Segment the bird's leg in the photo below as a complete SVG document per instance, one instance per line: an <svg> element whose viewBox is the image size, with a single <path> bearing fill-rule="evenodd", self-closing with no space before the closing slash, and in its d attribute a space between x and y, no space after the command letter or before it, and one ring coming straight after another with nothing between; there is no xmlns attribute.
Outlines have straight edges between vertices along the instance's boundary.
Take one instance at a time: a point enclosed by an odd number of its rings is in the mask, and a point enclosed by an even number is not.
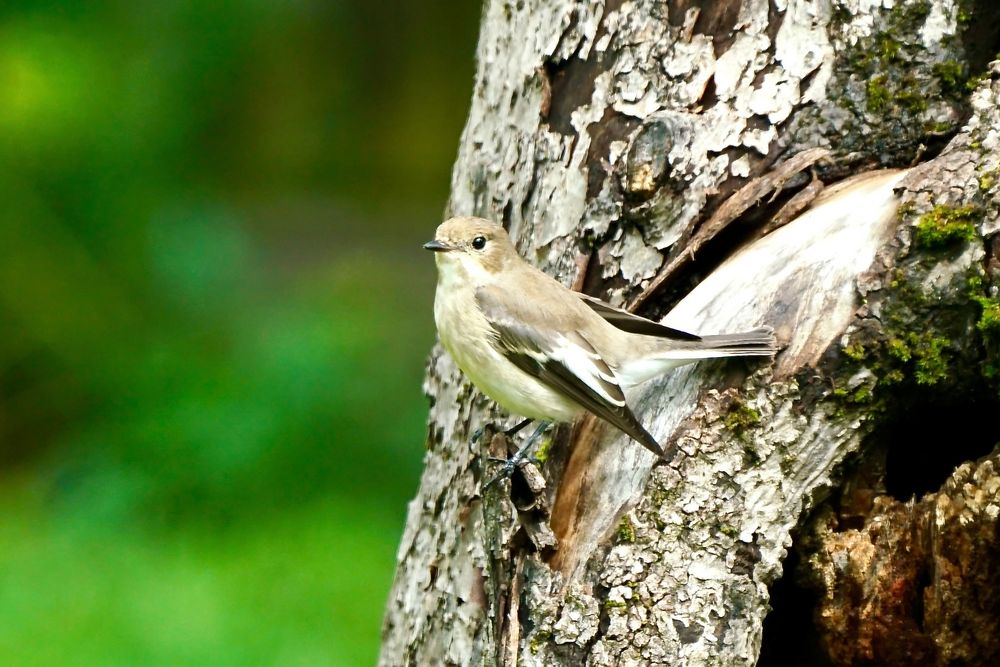
<svg viewBox="0 0 1000 667"><path fill-rule="evenodd" d="M526 418L507 430L505 431L505 435L510 438L517 434L519 432L526 426L531 423L532 419Z"/></svg>
<svg viewBox="0 0 1000 667"><path fill-rule="evenodd" d="M526 457L529 450L547 429L551 424L551 422L545 421L540 421L537 427L529 437L524 445L511 457L503 461L503 466L499 474L492 479L484 486L484 490L501 480L509 477L517 467ZM514 432L521 429L530 419L513 427Z"/></svg>
<svg viewBox="0 0 1000 667"><path fill-rule="evenodd" d="M519 422L512 427L503 432L508 437L512 437L534 420L528 418ZM475 445L481 439L484 433L486 426L482 426L475 429L472 435L472 441Z"/></svg>

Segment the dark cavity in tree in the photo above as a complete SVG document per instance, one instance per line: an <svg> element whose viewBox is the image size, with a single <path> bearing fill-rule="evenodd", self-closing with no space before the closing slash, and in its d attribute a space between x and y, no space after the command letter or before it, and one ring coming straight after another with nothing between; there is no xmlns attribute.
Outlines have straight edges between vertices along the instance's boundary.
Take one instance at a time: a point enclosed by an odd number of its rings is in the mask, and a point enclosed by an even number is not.
<svg viewBox="0 0 1000 667"><path fill-rule="evenodd" d="M815 593L796 584L793 577L800 560L798 549L792 548L783 564L782 577L770 587L771 609L763 623L761 652L756 667L786 667L790 665L805 667L833 667L820 643L820 636L816 628L813 618L818 599Z"/></svg>
<svg viewBox="0 0 1000 667"><path fill-rule="evenodd" d="M885 477L885 487L888 494L904 502L914 496L918 498L925 493L937 491L960 463L978 459L989 453L1000 440L1000 421L994 417L1000 413L1000 402L988 398L986 390L979 396L964 395L952 397L937 395L920 397L901 403L907 407L898 411L879 425L871 437L877 443L882 440L887 449Z"/></svg>

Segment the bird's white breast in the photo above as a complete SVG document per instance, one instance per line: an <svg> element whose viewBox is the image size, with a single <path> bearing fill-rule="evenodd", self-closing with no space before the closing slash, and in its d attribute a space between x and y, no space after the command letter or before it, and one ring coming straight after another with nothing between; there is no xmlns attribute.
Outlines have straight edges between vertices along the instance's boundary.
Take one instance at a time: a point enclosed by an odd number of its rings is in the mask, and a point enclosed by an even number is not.
<svg viewBox="0 0 1000 667"><path fill-rule="evenodd" d="M443 253L438 258L439 277L434 304L435 321L442 344L466 376L484 393L506 409L518 415L538 419L570 421L584 410L518 368L499 353L491 343L495 333L476 302L475 293L477 279L485 276L472 276L458 260Z"/></svg>

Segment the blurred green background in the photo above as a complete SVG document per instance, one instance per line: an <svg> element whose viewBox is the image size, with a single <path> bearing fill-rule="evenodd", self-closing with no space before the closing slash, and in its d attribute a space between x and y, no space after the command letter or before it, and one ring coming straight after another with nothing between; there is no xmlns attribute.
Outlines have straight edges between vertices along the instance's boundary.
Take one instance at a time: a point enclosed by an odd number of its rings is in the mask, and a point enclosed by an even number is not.
<svg viewBox="0 0 1000 667"><path fill-rule="evenodd" d="M420 248L441 218L452 162L471 93L479 4L453 0L222 0L6 1L0 5L0 665L371 665L407 501L414 495L421 463L427 405L420 388L426 354L432 343L433 264Z"/></svg>

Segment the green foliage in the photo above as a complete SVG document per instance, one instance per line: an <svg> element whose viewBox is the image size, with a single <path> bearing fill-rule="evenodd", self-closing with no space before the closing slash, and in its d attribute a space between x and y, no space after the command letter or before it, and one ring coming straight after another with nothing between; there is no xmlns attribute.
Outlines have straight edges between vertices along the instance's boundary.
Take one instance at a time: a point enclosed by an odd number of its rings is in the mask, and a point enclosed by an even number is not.
<svg viewBox="0 0 1000 667"><path fill-rule="evenodd" d="M0 11L0 450L0 571L0 660L1 664L371 664L405 509L416 485L427 406L419 388L432 331L433 265L418 246L437 225L468 100L479 7L469 3L252 3L5 3Z"/></svg>
<svg viewBox="0 0 1000 667"><path fill-rule="evenodd" d="M85 508L70 516L54 516L37 489L9 482L0 503L6 520L0 523L0 565L5 577L0 599L0 656L4 665L170 665L324 664L341 665L374 664L378 644L380 618L396 547L384 534L398 532L398 517L347 501L318 502L264 514L222 530L192 522L157 534L95 522Z"/></svg>

